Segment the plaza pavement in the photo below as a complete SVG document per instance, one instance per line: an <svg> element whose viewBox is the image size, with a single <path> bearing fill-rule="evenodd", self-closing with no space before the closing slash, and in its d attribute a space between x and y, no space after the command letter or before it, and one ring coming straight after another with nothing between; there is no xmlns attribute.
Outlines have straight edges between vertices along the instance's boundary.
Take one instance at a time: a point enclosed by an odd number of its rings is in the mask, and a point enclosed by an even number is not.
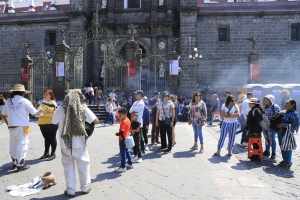
<svg viewBox="0 0 300 200"><path fill-rule="evenodd" d="M147 199L155 200L198 199L273 199L300 199L300 161L299 150L294 152L293 166L289 169L278 168L275 163L265 160L261 162L250 162L247 158L246 149L239 146L240 136L239 134L233 151L233 155L230 159L226 153L226 141L220 157L213 157L216 147L219 134L219 129L217 125L204 127L205 152L199 155L199 151L189 151L193 143L193 134L192 127L180 122L176 124L177 142L171 153L166 155L157 152L158 146L150 146L150 151L147 151L141 164L133 164L135 168L121 174L114 172L114 168L118 167L120 163L118 140L114 134L118 129L119 125L110 126L96 125L95 132L87 142L91 161L91 174L93 190L88 195L81 195L77 179L77 191L74 199L112 199L116 200ZM30 142L26 162L32 165L30 169L22 172L9 171L12 165L8 151L9 143L9 133L6 125L0 125L0 159L1 163L0 174L0 199L52 199L56 200L69 198L64 196L65 183L59 145L57 151L57 158L51 162L37 160L44 152L43 138L36 122L31 122ZM55 174L57 184L36 194L24 197L12 197L4 190L8 185L28 183L34 176L38 176L50 171ZM299 135L295 135L299 144Z"/></svg>

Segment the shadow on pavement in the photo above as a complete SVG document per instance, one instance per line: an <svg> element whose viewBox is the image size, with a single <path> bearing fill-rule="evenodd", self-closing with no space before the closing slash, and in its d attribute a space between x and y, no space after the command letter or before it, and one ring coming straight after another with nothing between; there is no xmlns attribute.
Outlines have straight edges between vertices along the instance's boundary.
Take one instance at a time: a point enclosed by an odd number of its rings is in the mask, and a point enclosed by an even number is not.
<svg viewBox="0 0 300 200"><path fill-rule="evenodd" d="M255 168L259 168L263 166L263 162L259 161L252 161L248 160L250 161L241 161L234 166L231 166L232 169L237 170L250 170Z"/></svg>
<svg viewBox="0 0 300 200"><path fill-rule="evenodd" d="M83 196L78 193L77 195L76 192L74 197L69 197L63 194L49 197L37 198L32 198L29 200L41 200L39 199L48 200L54 200L52 199L58 200L62 200L71 199L76 197Z"/></svg>
<svg viewBox="0 0 300 200"><path fill-rule="evenodd" d="M91 179L93 184L95 182L100 182L104 180L109 180L119 178L121 175L121 173L118 173L114 171L110 172L108 172L102 173L97 175L95 179Z"/></svg>
<svg viewBox="0 0 300 200"><path fill-rule="evenodd" d="M222 162L228 162L228 161L230 158L227 154L223 156L216 156L212 155L212 157L207 160L214 164L218 164Z"/></svg>
<svg viewBox="0 0 300 200"><path fill-rule="evenodd" d="M294 171L291 170L290 167L281 167L273 165L274 166L268 166L263 168L263 170L265 173L275 175L279 177L286 178L294 178Z"/></svg>
<svg viewBox="0 0 300 200"><path fill-rule="evenodd" d="M195 155L198 154L198 151L188 150L190 151L176 152L173 154L174 159L175 158L189 158L197 156Z"/></svg>
<svg viewBox="0 0 300 200"><path fill-rule="evenodd" d="M106 168L115 168L120 166L121 156L120 158L119 154L116 154L116 155L107 159L107 161L101 163L104 164L112 164ZM126 160L127 162L127 159Z"/></svg>

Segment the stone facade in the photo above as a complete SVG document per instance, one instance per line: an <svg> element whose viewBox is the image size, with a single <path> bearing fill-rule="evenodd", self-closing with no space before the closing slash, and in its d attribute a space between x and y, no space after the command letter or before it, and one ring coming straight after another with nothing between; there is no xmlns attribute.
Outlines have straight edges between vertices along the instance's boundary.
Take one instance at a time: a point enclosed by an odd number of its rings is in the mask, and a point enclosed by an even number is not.
<svg viewBox="0 0 300 200"><path fill-rule="evenodd" d="M300 24L299 3L295 2L266 2L232 3L205 4L200 0L164 0L164 5L159 5L159 0L142 0L140 8L130 8L124 9L124 3L131 0L109 0L106 6L99 5L99 22L113 33L117 52L124 53L124 45L130 37L129 23L133 23L136 29L135 40L139 43L143 54L152 55L154 51L160 56L157 61L151 63L147 68L151 74L155 74L160 64L164 65L167 70L168 65L166 61L173 50L172 36L180 39L177 45L177 52L182 59L186 59L195 46L202 52L204 59L238 59L242 58L246 59L251 50L251 43L245 39L251 36L256 36L256 50L260 55L260 59L285 59L293 54L300 55L300 41L291 41L291 26ZM50 44L49 33L55 33L55 40L56 44L62 41L61 34L57 31L58 27L65 27L66 42L74 52L82 46L80 38L84 34L88 27L95 23L96 17L95 0L70 0L68 10L65 5L54 11L46 11L6 13L0 14L0 27L1 63L19 62L24 53L21 43L26 42L31 43L30 52L31 56L39 55L40 43L44 43L46 51L54 52L54 44ZM103 53L100 42L95 41L86 45L83 57L83 83L93 82L97 85L103 85L104 80L101 76L103 61ZM180 81L182 85L189 85L191 78L195 71L188 71L191 65L185 65ZM219 41L218 28L225 28L227 32L227 41ZM199 74L199 80L203 79L210 73L204 65L194 69L207 71ZM169 77L154 82L165 81L160 89L169 89ZM219 65L212 70L221 70L223 66ZM112 73L119 73L122 79L125 71ZM154 84L151 77L147 85ZM215 78L211 77L205 79L210 80ZM200 80L198 84L203 84ZM215 76L219 78L223 76Z"/></svg>

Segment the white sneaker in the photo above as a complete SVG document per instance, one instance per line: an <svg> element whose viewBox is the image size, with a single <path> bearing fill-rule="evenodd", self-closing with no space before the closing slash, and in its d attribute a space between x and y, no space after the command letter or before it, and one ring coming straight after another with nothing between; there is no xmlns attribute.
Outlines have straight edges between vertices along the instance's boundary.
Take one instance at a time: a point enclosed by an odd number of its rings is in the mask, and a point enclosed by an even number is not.
<svg viewBox="0 0 300 200"><path fill-rule="evenodd" d="M149 151L149 149L148 145L145 145L145 151Z"/></svg>
<svg viewBox="0 0 300 200"><path fill-rule="evenodd" d="M133 169L135 167L133 165L127 164L126 163L126 168Z"/></svg>
<svg viewBox="0 0 300 200"><path fill-rule="evenodd" d="M138 158L135 162L137 163L141 163L142 162L142 158Z"/></svg>
<svg viewBox="0 0 300 200"><path fill-rule="evenodd" d="M135 162L137 161L138 157L136 157L136 156L132 158L132 161Z"/></svg>
<svg viewBox="0 0 300 200"><path fill-rule="evenodd" d="M178 115L182 115L182 113L178 113Z"/></svg>
<svg viewBox="0 0 300 200"><path fill-rule="evenodd" d="M245 147L249 146L248 145L248 143L244 142L245 143L241 143L240 146Z"/></svg>
<svg viewBox="0 0 300 200"><path fill-rule="evenodd" d="M116 169L115 168L115 172L123 173L126 172L126 168L122 168L120 167Z"/></svg>

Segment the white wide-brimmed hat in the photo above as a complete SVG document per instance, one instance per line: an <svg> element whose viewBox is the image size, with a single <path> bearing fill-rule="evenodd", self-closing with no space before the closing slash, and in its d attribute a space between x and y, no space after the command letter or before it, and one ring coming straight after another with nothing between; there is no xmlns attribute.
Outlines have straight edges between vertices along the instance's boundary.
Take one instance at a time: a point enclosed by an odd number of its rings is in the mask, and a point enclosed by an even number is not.
<svg viewBox="0 0 300 200"><path fill-rule="evenodd" d="M25 94L29 94L32 92L25 90L25 89L24 85L20 84L15 84L13 89L9 91L9 93L13 93L14 91L25 92Z"/></svg>

